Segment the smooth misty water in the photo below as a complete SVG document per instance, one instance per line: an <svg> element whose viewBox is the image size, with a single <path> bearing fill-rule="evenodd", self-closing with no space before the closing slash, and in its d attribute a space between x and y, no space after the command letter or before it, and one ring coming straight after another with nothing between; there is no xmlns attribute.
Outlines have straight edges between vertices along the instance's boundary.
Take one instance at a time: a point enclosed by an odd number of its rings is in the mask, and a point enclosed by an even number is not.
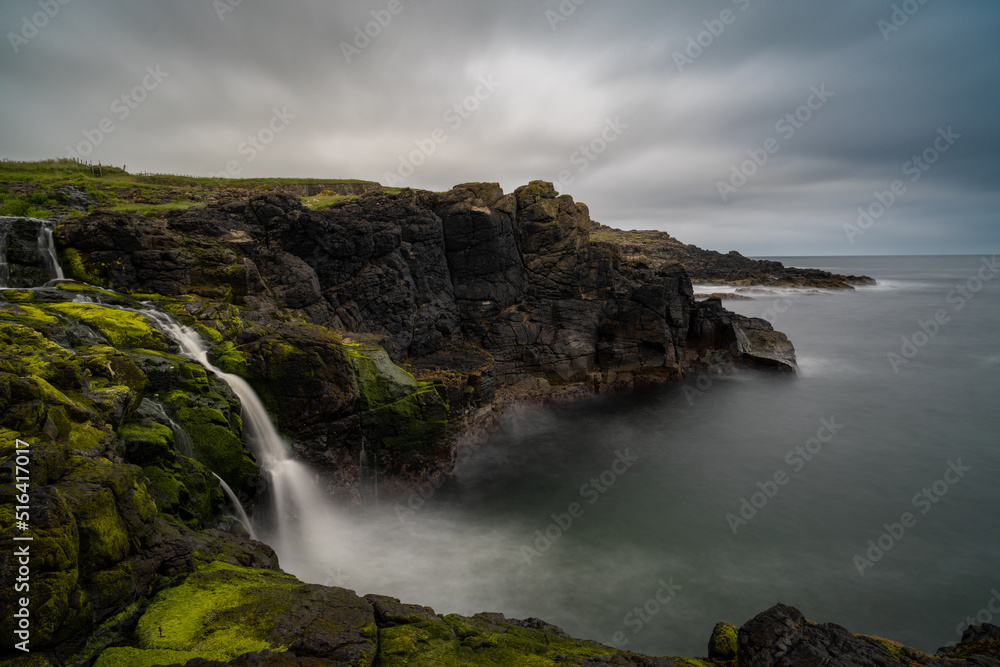
<svg viewBox="0 0 1000 667"><path fill-rule="evenodd" d="M778 601L796 606L814 621L835 621L856 632L886 636L929 651L958 640L957 625L986 606L1000 582L1000 410L1000 275L958 310L950 291L973 276L981 257L916 258L781 258L786 264L873 275L882 285L850 292L787 290L758 294L754 301L728 301L727 307L752 317L784 310L773 322L795 342L802 373L797 378L749 374L717 379L699 396L677 389L510 412L494 434L461 456L456 482L410 504L386 502L358 514L338 509L313 526L312 547L278 550L284 567L308 580L393 595L447 612L500 611L514 617L540 616L576 635L611 643L620 631L628 649L653 654L703 655L712 626L721 619L739 624ZM941 308L952 319L896 374L887 357ZM781 470L789 480L735 536L725 517ZM907 511L917 522L861 577L853 560ZM575 502L584 512L544 553L527 561L524 550ZM915 505L912 497L933 484L958 460L969 470L932 505ZM823 418L843 427L814 457L799 464L785 456L817 435ZM639 459L602 493L580 488L613 467L618 451ZM665 606L650 601L667 595L660 582L682 587Z"/></svg>

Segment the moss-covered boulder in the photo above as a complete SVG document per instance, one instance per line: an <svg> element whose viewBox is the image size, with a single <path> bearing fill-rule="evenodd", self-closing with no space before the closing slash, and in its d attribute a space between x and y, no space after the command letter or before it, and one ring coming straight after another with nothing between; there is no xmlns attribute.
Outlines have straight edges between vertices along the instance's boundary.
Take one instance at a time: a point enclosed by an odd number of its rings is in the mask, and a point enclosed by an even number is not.
<svg viewBox="0 0 1000 667"><path fill-rule="evenodd" d="M256 462L238 435L240 426L238 419L215 408L178 405L178 396L172 395L169 401L175 409L173 417L190 436L195 458L208 469L221 477L238 494L244 494L251 498L255 495L259 480L259 473Z"/></svg>
<svg viewBox="0 0 1000 667"><path fill-rule="evenodd" d="M49 305L49 309L83 323L101 333L112 346L125 349L142 348L157 350L166 349L164 336L141 314L101 305L81 303L61 303Z"/></svg>
<svg viewBox="0 0 1000 667"><path fill-rule="evenodd" d="M358 389L342 343L335 334L317 325L276 323L252 327L240 332L236 339L236 347L224 343L213 350L213 359L225 371L241 375L250 382L282 431L307 439L334 422L353 414L358 400Z"/></svg>
<svg viewBox="0 0 1000 667"><path fill-rule="evenodd" d="M172 429L150 418L134 421L121 428L118 433L119 451L125 461L141 466L148 482L149 490L161 516L174 518L195 529L207 528L213 525L224 504L223 492L213 474L198 461L177 453Z"/></svg>
<svg viewBox="0 0 1000 667"><path fill-rule="evenodd" d="M363 408L360 417L363 434L379 456L380 469L396 474L418 473L450 460L450 445L446 439L448 423L448 405L434 385L429 383L417 382L413 376L393 363L383 349L352 345L344 347L357 378Z"/></svg>
<svg viewBox="0 0 1000 667"><path fill-rule="evenodd" d="M141 468L113 462L116 432L135 410L149 381L128 356L109 346L94 346L74 352L53 343L36 330L25 325L0 321L0 469L12 479L19 441L27 444L30 454L28 497L32 560L32 649L80 643L95 623L147 592L163 561L152 546L164 539L154 525L157 510ZM12 505L0 508L0 578L11 581L15 565L15 526ZM0 596L0 628L8 635L13 617L13 598Z"/></svg>
<svg viewBox="0 0 1000 667"><path fill-rule="evenodd" d="M708 658L723 661L735 661L737 654L737 648L738 628L734 625L729 623L719 622L714 628L709 641L708 648Z"/></svg>
<svg viewBox="0 0 1000 667"><path fill-rule="evenodd" d="M372 606L347 590L306 584L279 572L239 567L216 561L188 576L185 583L157 594L139 621L131 640L132 645L107 649L96 662L97 667L154 664L165 655L177 662L196 657L214 660L229 660L244 654L268 649L365 667L375 664L377 632Z"/></svg>

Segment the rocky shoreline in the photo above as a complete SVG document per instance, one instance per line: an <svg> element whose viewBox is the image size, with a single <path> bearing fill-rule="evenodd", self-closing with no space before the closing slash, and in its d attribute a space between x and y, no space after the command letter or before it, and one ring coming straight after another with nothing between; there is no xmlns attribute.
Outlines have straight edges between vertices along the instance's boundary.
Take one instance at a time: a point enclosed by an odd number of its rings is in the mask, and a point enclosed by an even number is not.
<svg viewBox="0 0 1000 667"><path fill-rule="evenodd" d="M593 231L593 236L619 247L624 255L646 262L653 267L680 265L685 268L692 282L702 284L806 288L849 289L863 285L874 285L876 281L868 276L840 275L821 270L786 267L780 262L769 260L752 260L734 250L726 253L703 249L693 245L682 243L666 232L642 230L625 231L597 224Z"/></svg>
<svg viewBox="0 0 1000 667"><path fill-rule="evenodd" d="M248 511L259 501L262 474L249 447L239 400L221 379L182 353L148 309L164 313L199 332L212 365L249 382L300 460L309 464L328 493L344 504L360 503L364 474L376 474L383 493L405 494L421 483L452 474L458 441L489 427L503 410L520 401L554 400L675 382L694 372L751 369L794 374L794 347L765 321L727 312L718 298L695 301L687 268L667 258L634 257L602 234L585 207L540 181L505 195L496 184L464 184L447 193L373 191L313 212L294 197L269 193L148 218L100 211L51 223L21 218L0 220L5 289L0 292L0 465L13 476L19 448L32 450L28 495L32 534L31 656L9 651L0 660L3 665L208 665L607 664L630 665L731 664L997 664L997 628L973 629L962 646L933 658L882 640L856 637L836 626L814 626L789 607L775 607L740 627L717 627L707 661L645 657L576 639L535 618L517 622L496 614L445 616L394 599L304 583L280 571L274 551L222 518L228 501L215 475ZM14 510L6 505L0 535L0 576L8 583L17 573ZM0 631L15 637L17 599L0 598ZM364 448L377 454L375 473L363 471ZM69 280L56 280L55 256Z"/></svg>

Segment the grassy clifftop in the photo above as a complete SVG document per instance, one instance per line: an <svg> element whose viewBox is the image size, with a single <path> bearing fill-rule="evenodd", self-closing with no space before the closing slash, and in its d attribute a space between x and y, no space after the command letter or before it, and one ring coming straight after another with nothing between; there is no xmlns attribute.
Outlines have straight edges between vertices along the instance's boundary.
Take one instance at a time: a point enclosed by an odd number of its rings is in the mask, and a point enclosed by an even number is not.
<svg viewBox="0 0 1000 667"><path fill-rule="evenodd" d="M281 178L231 179L157 174L130 174L120 167L109 166L93 167L68 158L27 162L0 160L0 216L53 217L84 214L99 209L147 215L261 193L279 191L300 196L304 205L310 208L322 208L365 191L381 191L381 186L375 182L346 179L303 179Z"/></svg>

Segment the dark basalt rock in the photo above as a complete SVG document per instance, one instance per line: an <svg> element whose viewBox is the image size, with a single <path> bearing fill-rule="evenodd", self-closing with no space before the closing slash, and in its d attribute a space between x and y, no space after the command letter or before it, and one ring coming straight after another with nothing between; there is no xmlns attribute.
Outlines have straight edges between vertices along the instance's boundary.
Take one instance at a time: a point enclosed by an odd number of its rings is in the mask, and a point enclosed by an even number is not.
<svg viewBox="0 0 1000 667"><path fill-rule="evenodd" d="M780 262L769 260L752 260L735 251L724 253L700 248L679 241L666 232L643 230L623 231L598 224L593 227L593 236L619 247L625 255L643 255L653 266L680 264L686 269L692 281L699 283L717 283L743 285L760 285L776 287L811 287L837 289L853 289L853 285L875 285L875 280L867 276L841 275L815 269L805 269L785 266Z"/></svg>
<svg viewBox="0 0 1000 667"><path fill-rule="evenodd" d="M246 376L264 398L282 430L292 435L296 452L322 471L330 488L356 483L342 471L358 458L362 437L398 439L410 431L426 441L414 448L387 449L378 458L386 476L421 477L436 469L449 473L452 456L425 438L437 428L387 424L384 418L441 421L440 410L395 411L387 416L360 415L366 408L336 336L383 348L395 363L409 363L419 378L436 384L451 424L469 426L471 415L502 400L565 390L599 391L666 382L681 376L688 365L745 366L787 371L795 369L793 346L767 323L728 313L717 301L696 305L686 270L678 265L629 259L614 245L594 241L588 209L544 182L534 182L506 196L497 184L463 184L444 194L405 190L397 194L368 194L316 212L303 208L297 199L279 194L257 195L245 201L192 209L152 221L106 213L68 220L57 231L80 277L127 290L195 297L183 305L184 312L224 334L238 360L223 369ZM441 437L453 437L458 430L441 429Z"/></svg>
<svg viewBox="0 0 1000 667"><path fill-rule="evenodd" d="M724 310L720 299L711 297L693 306L687 352L689 361L723 366L739 362L752 367L785 372L795 372L797 367L793 345L783 334L775 331L768 321L758 318L750 318Z"/></svg>
<svg viewBox="0 0 1000 667"><path fill-rule="evenodd" d="M855 635L839 625L833 623L817 624L806 620L801 612L787 605L778 604L753 618L740 628L738 638L738 666L743 667L886 667L902 665L913 665L941 667L973 664L988 667L1000 666L1000 627L983 625L967 630L960 645L939 651L937 656L930 656L892 641L870 636Z"/></svg>

